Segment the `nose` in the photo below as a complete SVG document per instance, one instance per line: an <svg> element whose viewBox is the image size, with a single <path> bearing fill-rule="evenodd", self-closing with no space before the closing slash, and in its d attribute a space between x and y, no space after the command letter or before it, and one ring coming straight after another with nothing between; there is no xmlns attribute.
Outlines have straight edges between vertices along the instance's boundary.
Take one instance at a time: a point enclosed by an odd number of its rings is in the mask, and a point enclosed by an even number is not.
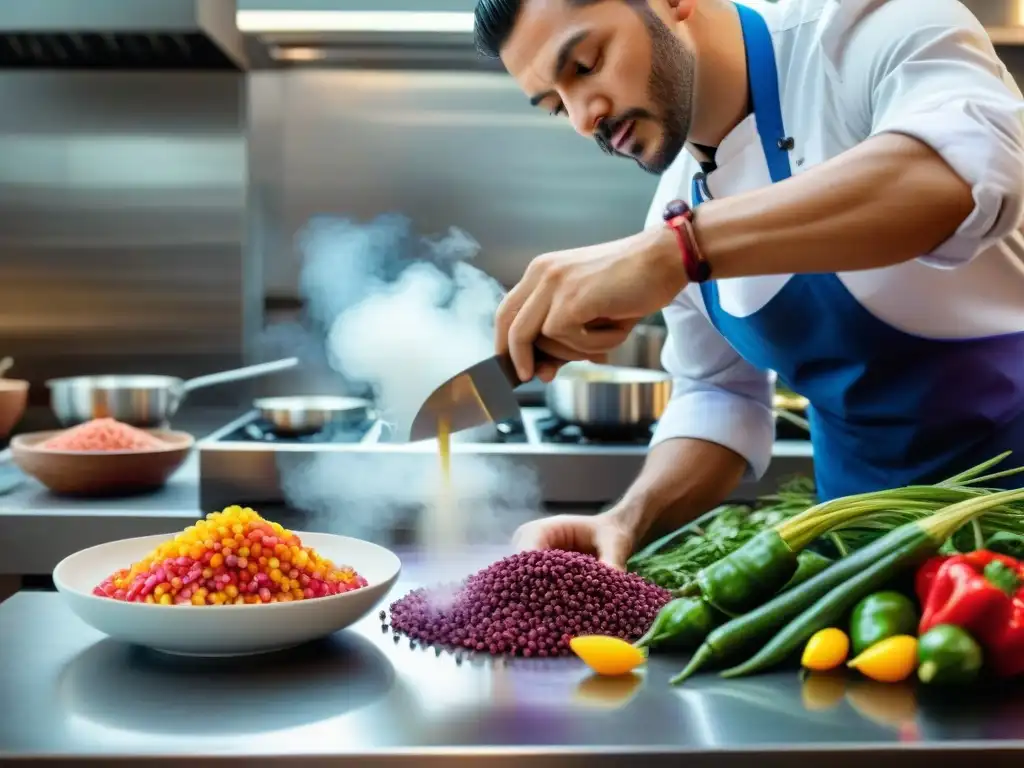
<svg viewBox="0 0 1024 768"><path fill-rule="evenodd" d="M607 100L600 96L581 94L580 98L574 102L567 103L567 109L571 123L576 131L581 135L588 138L593 136L599 124L610 115L610 105Z"/></svg>

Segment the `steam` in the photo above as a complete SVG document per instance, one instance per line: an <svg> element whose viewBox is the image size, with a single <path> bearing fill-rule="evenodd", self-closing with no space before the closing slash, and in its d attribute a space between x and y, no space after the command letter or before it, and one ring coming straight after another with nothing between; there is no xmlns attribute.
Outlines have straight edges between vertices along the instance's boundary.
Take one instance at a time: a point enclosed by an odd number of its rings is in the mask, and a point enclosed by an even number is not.
<svg viewBox="0 0 1024 768"><path fill-rule="evenodd" d="M334 218L313 219L299 237L303 260L300 284L310 321L324 340L327 361L355 391L369 388L381 413L399 437L407 435L416 412L430 393L453 375L493 353L493 316L503 292L500 284L468 263L481 249L476 241L455 227L439 238L417 236L407 218L386 214L366 223ZM286 465L293 454L282 456L283 487L289 504L316 515L322 529L375 540L411 521L423 507L435 541L442 525L444 546L506 541L517 525L535 512L541 502L532 472L505 459L454 454L452 460L453 500L444 516L438 508L443 489L437 450L409 457L390 453L313 453Z"/></svg>

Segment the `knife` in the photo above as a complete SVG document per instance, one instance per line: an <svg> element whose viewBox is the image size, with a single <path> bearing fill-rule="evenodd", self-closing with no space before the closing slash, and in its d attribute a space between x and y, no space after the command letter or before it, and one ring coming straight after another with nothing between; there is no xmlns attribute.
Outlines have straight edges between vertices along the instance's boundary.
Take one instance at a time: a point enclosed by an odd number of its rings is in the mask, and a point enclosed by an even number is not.
<svg viewBox="0 0 1024 768"><path fill-rule="evenodd" d="M489 423L499 423L519 419L522 412L513 390L523 383L517 374L510 355L505 354L488 358L453 376L434 391L420 408L412 424L409 438L411 442L438 437L439 422L446 421L450 434Z"/></svg>

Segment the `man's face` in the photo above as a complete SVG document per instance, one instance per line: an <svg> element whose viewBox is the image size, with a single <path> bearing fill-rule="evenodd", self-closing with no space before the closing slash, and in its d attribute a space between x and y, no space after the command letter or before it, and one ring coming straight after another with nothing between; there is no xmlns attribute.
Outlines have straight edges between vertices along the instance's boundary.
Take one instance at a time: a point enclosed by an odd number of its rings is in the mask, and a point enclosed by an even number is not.
<svg viewBox="0 0 1024 768"><path fill-rule="evenodd" d="M690 128L695 66L692 50L670 30L671 8L665 0L608 0L577 6L566 0L527 0L500 58L534 105L557 115L566 114L578 133L593 137L605 152L633 159L643 169L655 174L663 173L682 150Z"/></svg>

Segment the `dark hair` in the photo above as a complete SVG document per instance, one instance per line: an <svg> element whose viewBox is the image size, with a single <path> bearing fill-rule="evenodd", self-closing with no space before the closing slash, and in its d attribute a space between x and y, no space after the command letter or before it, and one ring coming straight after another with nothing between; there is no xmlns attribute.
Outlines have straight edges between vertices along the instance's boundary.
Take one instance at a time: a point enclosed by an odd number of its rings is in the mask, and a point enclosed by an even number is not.
<svg viewBox="0 0 1024 768"><path fill-rule="evenodd" d="M498 58L501 50L510 37L522 8L527 0L478 0L474 14L474 31L476 47L481 54L490 58ZM572 5L587 5L603 0L564 0Z"/></svg>

